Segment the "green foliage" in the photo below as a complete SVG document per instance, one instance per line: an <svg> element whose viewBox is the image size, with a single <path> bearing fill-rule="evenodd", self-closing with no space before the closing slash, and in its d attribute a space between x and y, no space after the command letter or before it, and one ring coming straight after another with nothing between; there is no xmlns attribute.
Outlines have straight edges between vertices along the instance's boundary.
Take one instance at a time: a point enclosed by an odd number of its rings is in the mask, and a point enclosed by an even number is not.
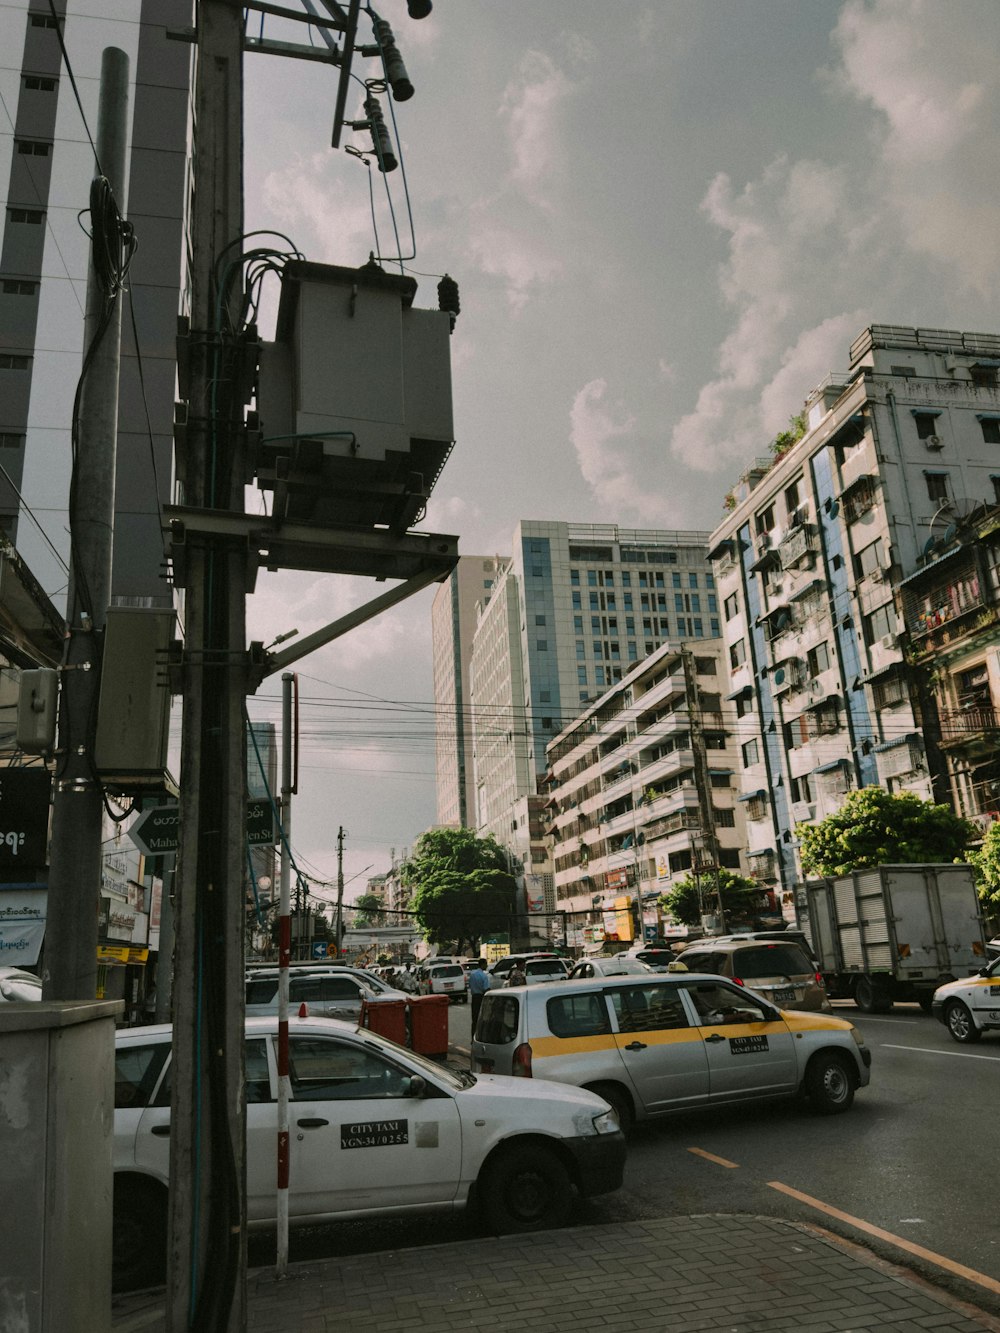
<svg viewBox="0 0 1000 1333"><path fill-rule="evenodd" d="M788 430L778 433L769 446L769 450L777 461L787 452L805 435L807 428L807 422L804 414L790 417Z"/></svg>
<svg viewBox="0 0 1000 1333"><path fill-rule="evenodd" d="M355 903L356 912L354 923L356 927L365 928L384 925L386 919L381 898L373 892L368 892L359 896Z"/></svg>
<svg viewBox="0 0 1000 1333"><path fill-rule="evenodd" d="M675 920L687 925L700 925L703 899L706 913L715 911L715 874L701 876L701 899L695 878L689 875L680 880L660 898L660 903ZM727 926L745 923L761 907L762 887L753 880L724 869L719 870L719 887Z"/></svg>
<svg viewBox="0 0 1000 1333"><path fill-rule="evenodd" d="M515 907L516 880L510 872L507 853L493 837L480 838L471 829L436 829L423 834L418 840L413 854L403 866L405 881L412 890L411 908L424 935L432 944L467 943L471 946L485 935L508 930Z"/></svg>
<svg viewBox="0 0 1000 1333"><path fill-rule="evenodd" d="M807 874L833 877L848 874L854 870L895 863L946 863L962 859L968 844L978 834L973 826L952 812L948 806L923 800L910 793L891 794L879 787L870 786L848 794L839 810L817 824L799 826L802 866Z"/></svg>
<svg viewBox="0 0 1000 1333"><path fill-rule="evenodd" d="M1000 915L1000 823L991 823L979 849L969 854L968 860L975 867L979 897L993 915Z"/></svg>

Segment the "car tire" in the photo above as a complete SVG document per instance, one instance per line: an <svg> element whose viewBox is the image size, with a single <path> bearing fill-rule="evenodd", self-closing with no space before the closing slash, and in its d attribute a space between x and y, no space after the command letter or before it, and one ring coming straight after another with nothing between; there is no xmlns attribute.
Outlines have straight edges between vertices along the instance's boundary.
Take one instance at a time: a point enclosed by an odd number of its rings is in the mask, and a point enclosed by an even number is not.
<svg viewBox="0 0 1000 1333"><path fill-rule="evenodd" d="M572 1187L568 1171L554 1151L541 1145L528 1144L505 1149L488 1163L481 1177L478 1193L487 1225L495 1234L521 1234L560 1227L567 1220L572 1200Z"/></svg>
<svg viewBox="0 0 1000 1333"><path fill-rule="evenodd" d="M586 1090L594 1093L608 1102L616 1114L622 1131L626 1137L630 1136L635 1123L635 1113L633 1104L629 1093L619 1085L611 1083L599 1083L586 1086Z"/></svg>
<svg viewBox="0 0 1000 1333"><path fill-rule="evenodd" d="M831 1115L846 1112L853 1104L857 1079L855 1072L850 1068L845 1058L836 1052L824 1052L814 1057L807 1068L805 1079L805 1089L814 1108L820 1115Z"/></svg>
<svg viewBox="0 0 1000 1333"><path fill-rule="evenodd" d="M921 1009L926 1014L932 1013L933 997L933 992L926 991L918 993L917 997L917 1001Z"/></svg>
<svg viewBox="0 0 1000 1333"><path fill-rule="evenodd" d="M962 1044L971 1044L979 1041L981 1037L981 1032L975 1025L971 1013L965 1004L957 1000L952 1000L945 1006L944 1017L946 1025L950 1034L955 1041Z"/></svg>
<svg viewBox="0 0 1000 1333"><path fill-rule="evenodd" d="M893 1002L890 996L880 987L871 981L868 977L862 976L857 981L854 994L855 1003L860 1011L864 1013L886 1013L892 1009Z"/></svg>
<svg viewBox="0 0 1000 1333"><path fill-rule="evenodd" d="M112 1286L115 1291L130 1291L163 1284L166 1273L167 1221L167 1195L165 1189L151 1181L138 1178L115 1182L113 1199Z"/></svg>

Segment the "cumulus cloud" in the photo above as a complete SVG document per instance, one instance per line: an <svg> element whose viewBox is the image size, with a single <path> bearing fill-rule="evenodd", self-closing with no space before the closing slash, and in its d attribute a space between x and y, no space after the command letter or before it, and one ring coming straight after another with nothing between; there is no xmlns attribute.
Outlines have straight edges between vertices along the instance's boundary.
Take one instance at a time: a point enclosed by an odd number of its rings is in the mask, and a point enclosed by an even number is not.
<svg viewBox="0 0 1000 1333"><path fill-rule="evenodd" d="M563 105L572 89L571 81L546 53L530 50L524 57L516 75L505 88L500 105L500 115L506 121L508 137L512 157L511 179L538 206L544 209L549 206L547 188L561 167L562 155L559 150L562 135L560 121Z"/></svg>
<svg viewBox="0 0 1000 1333"><path fill-rule="evenodd" d="M562 263L556 254L550 251L544 237L526 225L522 230L509 226L500 220L501 211L496 200L478 205L473 211L473 226L469 241L469 251L473 260L486 275L500 279L504 286L509 306L514 313L522 310L536 289L554 280L562 270Z"/></svg>
<svg viewBox="0 0 1000 1333"><path fill-rule="evenodd" d="M607 402L607 381L599 378L587 383L575 396L570 414L570 438L581 473L595 498L609 511L623 517L634 513L636 522L658 524L670 521L671 506L662 494L653 493L639 481L635 471L642 445L636 417L621 404Z"/></svg>
<svg viewBox="0 0 1000 1333"><path fill-rule="evenodd" d="M878 184L886 213L910 250L946 266L966 291L996 296L1000 255L1000 228L997 224L995 182L1000 171L1000 87L996 78L995 42L985 36L996 33L996 5L990 0L943 6L927 0L847 0L833 35L842 59L836 76L842 89L872 107L877 115L873 136L879 158Z"/></svg>
<svg viewBox="0 0 1000 1333"><path fill-rule="evenodd" d="M265 175L262 185L262 199L271 219L284 227L301 250L314 261L354 265L373 248L371 214L362 177L353 182L354 188L346 190L340 176L343 162L325 150L308 155L296 154L284 166ZM366 171L364 165L351 159L358 172Z"/></svg>

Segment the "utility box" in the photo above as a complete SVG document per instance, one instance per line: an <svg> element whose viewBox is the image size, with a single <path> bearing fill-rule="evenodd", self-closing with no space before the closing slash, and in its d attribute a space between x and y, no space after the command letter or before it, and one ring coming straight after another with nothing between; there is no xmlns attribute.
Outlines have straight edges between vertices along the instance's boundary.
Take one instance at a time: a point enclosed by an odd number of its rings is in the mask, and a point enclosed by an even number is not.
<svg viewBox="0 0 1000 1333"><path fill-rule="evenodd" d="M107 1327L111 1302L112 1221L113 1178L112 1161L115 1020L124 1010L121 1001L107 1002L28 1002L0 1005L0 1160L3 1164L5 1205L0 1211L0 1252L3 1256L0 1324L28 1333L87 1333Z"/></svg>
<svg viewBox="0 0 1000 1333"><path fill-rule="evenodd" d="M275 343L262 343L257 404L262 436L253 468L260 488L273 490L275 517L336 526L384 525L402 531L420 516L454 442L449 341L453 319L449 312L414 308L416 281L388 273L373 262L359 269L294 261L285 264Z"/></svg>
<svg viewBox="0 0 1000 1333"><path fill-rule="evenodd" d="M167 671L169 650L174 635L175 613L169 609L112 607L107 612L95 754L95 764L105 784L117 792L139 792L171 789L167 768L170 701Z"/></svg>

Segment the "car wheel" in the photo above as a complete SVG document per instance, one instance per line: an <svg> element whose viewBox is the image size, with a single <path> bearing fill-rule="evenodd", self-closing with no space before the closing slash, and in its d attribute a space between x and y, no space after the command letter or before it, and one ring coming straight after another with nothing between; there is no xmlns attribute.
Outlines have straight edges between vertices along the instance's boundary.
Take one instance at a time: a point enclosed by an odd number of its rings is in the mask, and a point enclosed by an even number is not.
<svg viewBox="0 0 1000 1333"><path fill-rule="evenodd" d="M805 1087L813 1106L820 1114L831 1115L847 1111L853 1104L856 1080L854 1073L849 1067L844 1057L833 1051L815 1056L808 1066L805 1078Z"/></svg>
<svg viewBox="0 0 1000 1333"><path fill-rule="evenodd" d="M154 1183L141 1180L115 1182L113 1201L112 1258L112 1286L115 1291L130 1291L145 1287L159 1285L165 1282L167 1233L167 1192Z"/></svg>
<svg viewBox="0 0 1000 1333"><path fill-rule="evenodd" d="M609 1083L588 1084L585 1090L592 1092L601 1097L610 1105L615 1112L623 1132L628 1138L634 1126L635 1116L633 1103L628 1092L619 1085Z"/></svg>
<svg viewBox="0 0 1000 1333"><path fill-rule="evenodd" d="M881 987L875 984L867 977L860 977L856 983L854 996L857 1007L862 1013L880 1013L889 1012L892 1008L892 1000Z"/></svg>
<svg viewBox="0 0 1000 1333"><path fill-rule="evenodd" d="M975 1025L970 1012L966 1005L960 1001L952 1000L946 1007L944 1016L947 1027L953 1039L957 1042L964 1044L974 1043L980 1040L981 1032Z"/></svg>
<svg viewBox="0 0 1000 1333"><path fill-rule="evenodd" d="M484 1172L479 1193L488 1225L497 1234L524 1233L560 1227L567 1219L572 1199L572 1187L567 1169L553 1151L542 1146L526 1145L507 1149L491 1161Z"/></svg>
<svg viewBox="0 0 1000 1333"><path fill-rule="evenodd" d="M917 994L917 1001L921 1009L926 1014L932 1013L933 996L933 992L928 991Z"/></svg>

